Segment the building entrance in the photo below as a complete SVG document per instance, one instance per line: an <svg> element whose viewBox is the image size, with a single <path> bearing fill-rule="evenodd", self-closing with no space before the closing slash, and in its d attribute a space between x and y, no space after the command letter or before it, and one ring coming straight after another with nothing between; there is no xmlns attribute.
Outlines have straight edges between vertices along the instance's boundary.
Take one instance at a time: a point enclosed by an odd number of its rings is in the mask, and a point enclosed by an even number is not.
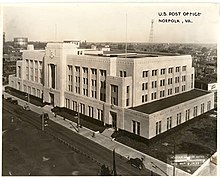
<svg viewBox="0 0 220 177"><path fill-rule="evenodd" d="M49 92L50 98L50 102L53 107L54 105L54 94L50 93Z"/></svg>
<svg viewBox="0 0 220 177"><path fill-rule="evenodd" d="M110 112L112 119L112 128L117 129L117 113L113 112Z"/></svg>

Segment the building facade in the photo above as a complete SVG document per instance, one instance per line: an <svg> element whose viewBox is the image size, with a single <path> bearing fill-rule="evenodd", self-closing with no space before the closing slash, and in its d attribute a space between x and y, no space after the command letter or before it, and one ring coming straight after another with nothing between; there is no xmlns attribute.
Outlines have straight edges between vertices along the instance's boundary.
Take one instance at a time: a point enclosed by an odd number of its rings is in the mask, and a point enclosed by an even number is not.
<svg viewBox="0 0 220 177"><path fill-rule="evenodd" d="M17 75L10 77L10 86L41 98L46 102L50 103L54 106L65 107L89 116L92 118L102 121L116 129L122 129L136 134L149 139L178 125L208 111L214 107L214 94L208 92L194 89L194 71L191 56L187 55L183 56L150 56L133 54L131 55L94 55L94 51L90 56L89 50L79 49L75 43L49 43L44 51L23 51L23 60L17 62Z"/></svg>

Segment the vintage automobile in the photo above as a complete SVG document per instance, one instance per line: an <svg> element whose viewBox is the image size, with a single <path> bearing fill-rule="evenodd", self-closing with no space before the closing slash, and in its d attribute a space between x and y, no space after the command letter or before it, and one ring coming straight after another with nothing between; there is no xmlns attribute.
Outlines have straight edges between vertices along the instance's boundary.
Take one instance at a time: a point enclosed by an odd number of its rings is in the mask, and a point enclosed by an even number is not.
<svg viewBox="0 0 220 177"><path fill-rule="evenodd" d="M132 166L141 170L142 169L144 168L143 160L142 160L138 158L131 158L126 162L132 165L130 166Z"/></svg>

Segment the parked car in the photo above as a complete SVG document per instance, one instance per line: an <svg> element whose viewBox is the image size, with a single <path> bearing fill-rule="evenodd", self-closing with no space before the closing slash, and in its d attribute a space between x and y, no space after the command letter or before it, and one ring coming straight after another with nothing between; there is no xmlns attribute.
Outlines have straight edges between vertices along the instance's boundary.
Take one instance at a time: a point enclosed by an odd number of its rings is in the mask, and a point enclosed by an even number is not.
<svg viewBox="0 0 220 177"><path fill-rule="evenodd" d="M30 109L29 105L27 103L22 107L26 110L29 111Z"/></svg>
<svg viewBox="0 0 220 177"><path fill-rule="evenodd" d="M143 160L142 160L138 158L131 158L126 162L132 165L130 166L132 166L141 170L142 169L144 168Z"/></svg>
<svg viewBox="0 0 220 177"><path fill-rule="evenodd" d="M13 100L11 99L13 98L9 97L5 99L10 102Z"/></svg>
<svg viewBox="0 0 220 177"><path fill-rule="evenodd" d="M18 100L13 100L10 102L16 105L18 105Z"/></svg>

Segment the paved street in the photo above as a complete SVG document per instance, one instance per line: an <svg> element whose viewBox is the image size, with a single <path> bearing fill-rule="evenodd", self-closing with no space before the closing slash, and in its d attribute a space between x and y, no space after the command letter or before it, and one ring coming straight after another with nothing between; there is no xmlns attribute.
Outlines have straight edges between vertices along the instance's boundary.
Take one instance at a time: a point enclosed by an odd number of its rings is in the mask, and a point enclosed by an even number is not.
<svg viewBox="0 0 220 177"><path fill-rule="evenodd" d="M72 131L67 129L64 127L57 124L52 121L49 122L49 127L46 128L46 131L52 133L57 136L61 137L71 144L76 148L89 155L95 159L101 164L105 164L111 167L112 165L112 151L111 151L92 141ZM116 158L117 170L119 174L124 175L150 175L150 171L145 169L141 170L138 169L130 166L130 164L126 163L127 159L117 154ZM19 106L12 105L12 104L5 101L3 105L6 110L13 112L14 116L21 118L29 119L29 121L40 121L40 119L39 115L31 111L24 111L20 112L20 116L18 110Z"/></svg>

